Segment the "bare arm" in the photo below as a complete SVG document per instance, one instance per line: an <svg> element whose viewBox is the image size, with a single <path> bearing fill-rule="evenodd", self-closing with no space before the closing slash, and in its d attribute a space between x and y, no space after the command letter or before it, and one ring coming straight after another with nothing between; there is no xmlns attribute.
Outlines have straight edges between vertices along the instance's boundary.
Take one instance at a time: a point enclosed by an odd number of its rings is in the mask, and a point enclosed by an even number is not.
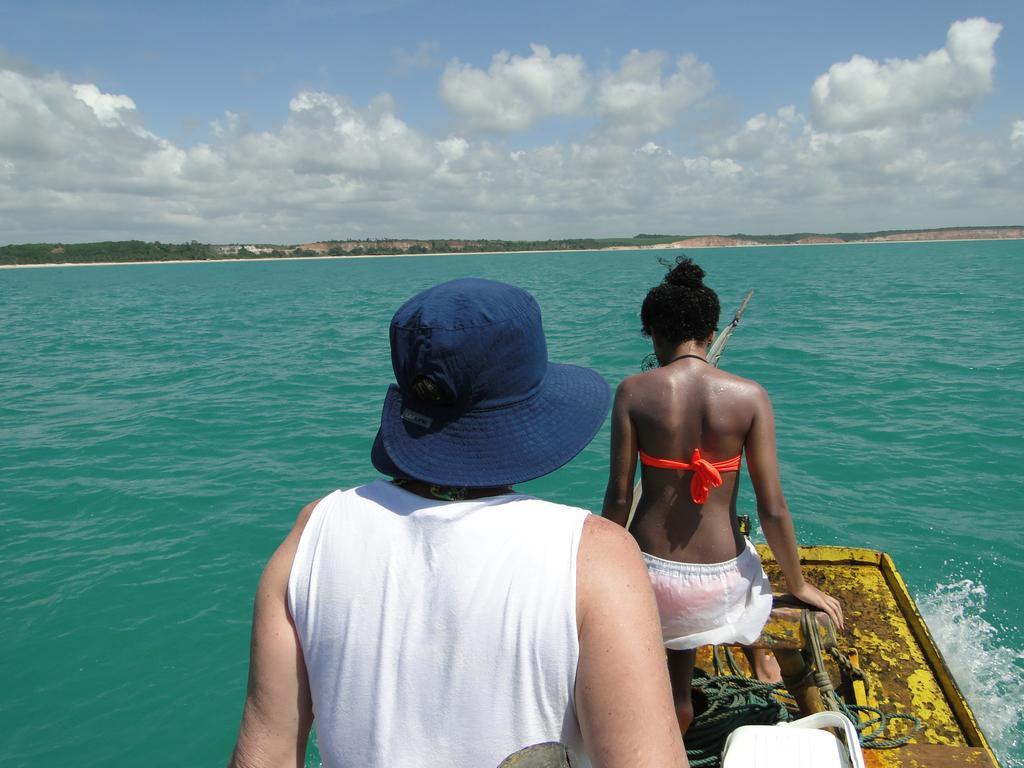
<svg viewBox="0 0 1024 768"><path fill-rule="evenodd" d="M628 378L620 384L617 390L612 411L610 470L602 512L604 518L626 527L633 500L633 480L635 475L637 456L637 444L636 431L629 414L629 408L631 396Z"/></svg>
<svg viewBox="0 0 1024 768"><path fill-rule="evenodd" d="M283 768L288 765L300 768L304 765L306 745L313 718L307 674L300 646L286 603L287 582L301 533L317 501L302 510L292 530L271 558L261 577L255 597L247 694L238 739L228 768Z"/></svg>
<svg viewBox="0 0 1024 768"><path fill-rule="evenodd" d="M774 415L769 397L763 388L758 387L756 408L752 425L745 442L749 472L756 497L758 516L768 544L783 573L787 588L795 597L826 612L841 630L844 625L841 605L836 599L822 592L804 580L798 552L793 521L783 494L779 474Z"/></svg>
<svg viewBox="0 0 1024 768"><path fill-rule="evenodd" d="M577 568L577 607L580 647L576 684L576 707L584 743L595 768L686 768L688 764L674 710L656 604L650 582L638 549L632 537L616 525L591 515L584 526Z"/></svg>

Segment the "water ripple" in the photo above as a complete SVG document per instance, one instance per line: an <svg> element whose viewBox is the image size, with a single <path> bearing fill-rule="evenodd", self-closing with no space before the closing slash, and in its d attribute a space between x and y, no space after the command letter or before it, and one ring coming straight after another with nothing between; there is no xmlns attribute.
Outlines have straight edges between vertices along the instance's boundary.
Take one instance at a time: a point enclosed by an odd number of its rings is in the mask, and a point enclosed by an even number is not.
<svg viewBox="0 0 1024 768"><path fill-rule="evenodd" d="M0 555L1 722L0 765L92 765L125 760L153 766L223 762L230 751L244 691L251 598L260 570L304 503L331 490L374 478L367 459L391 371L386 345L389 316L410 295L440 280L470 275L515 282L532 291L542 307L552 360L594 366L613 384L637 370L650 345L639 334L638 304L663 273L655 252L592 253L4 271L0 276ZM977 654L1024 648L1024 607L1018 597L1024 564L1014 522L1024 513L1024 489L1014 470L1024 459L1024 253L1016 242L711 250L696 252L728 315L751 287L758 291L723 361L729 369L762 382L774 399L784 486L802 541L871 546L892 551L913 591L926 596L951 584L948 559L957 558L960 579L984 588L984 605L950 623L992 629ZM608 425L564 470L525 487L557 501L599 508L606 478ZM998 744L1008 765L1024 759L1019 739L1001 734ZM753 494L744 479L739 502L752 513ZM51 723L54 737L39 739L39 722ZM1001 619L984 625L981 607Z"/></svg>

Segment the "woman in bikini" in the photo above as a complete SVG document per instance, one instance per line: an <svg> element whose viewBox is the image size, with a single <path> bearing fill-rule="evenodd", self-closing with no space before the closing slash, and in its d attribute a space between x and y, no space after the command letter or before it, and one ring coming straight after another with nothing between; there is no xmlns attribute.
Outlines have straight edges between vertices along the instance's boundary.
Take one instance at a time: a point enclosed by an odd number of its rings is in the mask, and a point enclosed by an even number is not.
<svg viewBox="0 0 1024 768"><path fill-rule="evenodd" d="M780 484L772 405L762 386L708 365L705 355L719 320L719 298L703 281L703 269L681 256L662 282L650 290L641 307L642 332L651 338L660 367L625 379L618 387L612 413L610 474L602 515L625 526L632 504L637 457L642 463L642 493L630 529L642 551L657 597L677 715L684 734L693 718L690 686L697 647L717 643L751 644L759 636L772 607L771 589L756 551L740 532L736 514L739 468L744 455L753 485L761 527L793 597L825 611L841 630L843 621L840 603L804 580L797 551L794 527Z"/></svg>

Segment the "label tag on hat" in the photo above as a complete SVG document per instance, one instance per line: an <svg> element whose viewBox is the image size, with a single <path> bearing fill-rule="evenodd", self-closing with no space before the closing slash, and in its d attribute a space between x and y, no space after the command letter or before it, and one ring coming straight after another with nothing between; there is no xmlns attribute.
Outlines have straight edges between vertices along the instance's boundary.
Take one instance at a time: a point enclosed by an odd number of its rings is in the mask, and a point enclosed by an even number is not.
<svg viewBox="0 0 1024 768"><path fill-rule="evenodd" d="M401 419L425 429L429 429L433 422L432 418L416 412L406 407L401 410Z"/></svg>

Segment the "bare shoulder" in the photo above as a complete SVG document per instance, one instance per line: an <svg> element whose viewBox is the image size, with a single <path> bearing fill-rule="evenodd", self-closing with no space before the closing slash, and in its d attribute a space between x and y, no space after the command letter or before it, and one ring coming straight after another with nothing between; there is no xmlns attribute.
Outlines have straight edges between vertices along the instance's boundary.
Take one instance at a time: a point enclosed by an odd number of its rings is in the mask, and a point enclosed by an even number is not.
<svg viewBox="0 0 1024 768"><path fill-rule="evenodd" d="M613 595L624 597L628 594L635 594L637 590L650 590L649 578L639 549L633 537L620 525L596 515L588 515L584 525L579 550L577 570L578 595L583 612L597 600L605 600Z"/></svg>
<svg viewBox="0 0 1024 768"><path fill-rule="evenodd" d="M617 398L628 398L640 388L644 387L646 373L632 375L625 378L620 382L615 393Z"/></svg>
<svg viewBox="0 0 1024 768"><path fill-rule="evenodd" d="M657 611L652 587L640 550L632 536L620 525L595 515L589 515L584 525L577 564L577 621L581 639L585 636L592 638L603 636L615 627L648 623L652 632L657 626Z"/></svg>
<svg viewBox="0 0 1024 768"><path fill-rule="evenodd" d="M592 514L586 518L583 529L580 547L581 554L585 554L589 557L606 558L604 557L635 559L639 559L639 549L633 537L621 526L600 516Z"/></svg>
<svg viewBox="0 0 1024 768"><path fill-rule="evenodd" d="M627 418L632 418L637 413L638 409L642 410L652 387L647 377L648 373L632 375L622 380L616 389L612 412L613 423L625 424Z"/></svg>
<svg viewBox="0 0 1024 768"><path fill-rule="evenodd" d="M261 578L262 582L280 586L286 583L303 532L313 512L322 499L317 499L304 506L300 511L290 531L278 547L270 559Z"/></svg>
<svg viewBox="0 0 1024 768"><path fill-rule="evenodd" d="M305 527L311 515L316 508L325 497L321 497L310 502L301 509L296 519L293 530L298 529L300 534Z"/></svg>
<svg viewBox="0 0 1024 768"><path fill-rule="evenodd" d="M620 411L632 412L638 408L642 409L651 403L651 398L656 398L664 391L671 380L670 372L659 368L629 376L621 381L616 391L614 408Z"/></svg>
<svg viewBox="0 0 1024 768"><path fill-rule="evenodd" d="M750 393L758 391L763 391L763 387L755 380L743 377L720 368L715 368L713 371L717 382L733 387L738 391Z"/></svg>
<svg viewBox="0 0 1024 768"><path fill-rule="evenodd" d="M770 407L770 398L766 389L758 382L754 380L736 377L739 381L738 388L740 388L744 396L760 408L766 406Z"/></svg>
<svg viewBox="0 0 1024 768"><path fill-rule="evenodd" d="M726 396L736 401L757 406L769 401L768 394L762 385L755 380L742 377L724 370L715 369L712 384L717 394Z"/></svg>

